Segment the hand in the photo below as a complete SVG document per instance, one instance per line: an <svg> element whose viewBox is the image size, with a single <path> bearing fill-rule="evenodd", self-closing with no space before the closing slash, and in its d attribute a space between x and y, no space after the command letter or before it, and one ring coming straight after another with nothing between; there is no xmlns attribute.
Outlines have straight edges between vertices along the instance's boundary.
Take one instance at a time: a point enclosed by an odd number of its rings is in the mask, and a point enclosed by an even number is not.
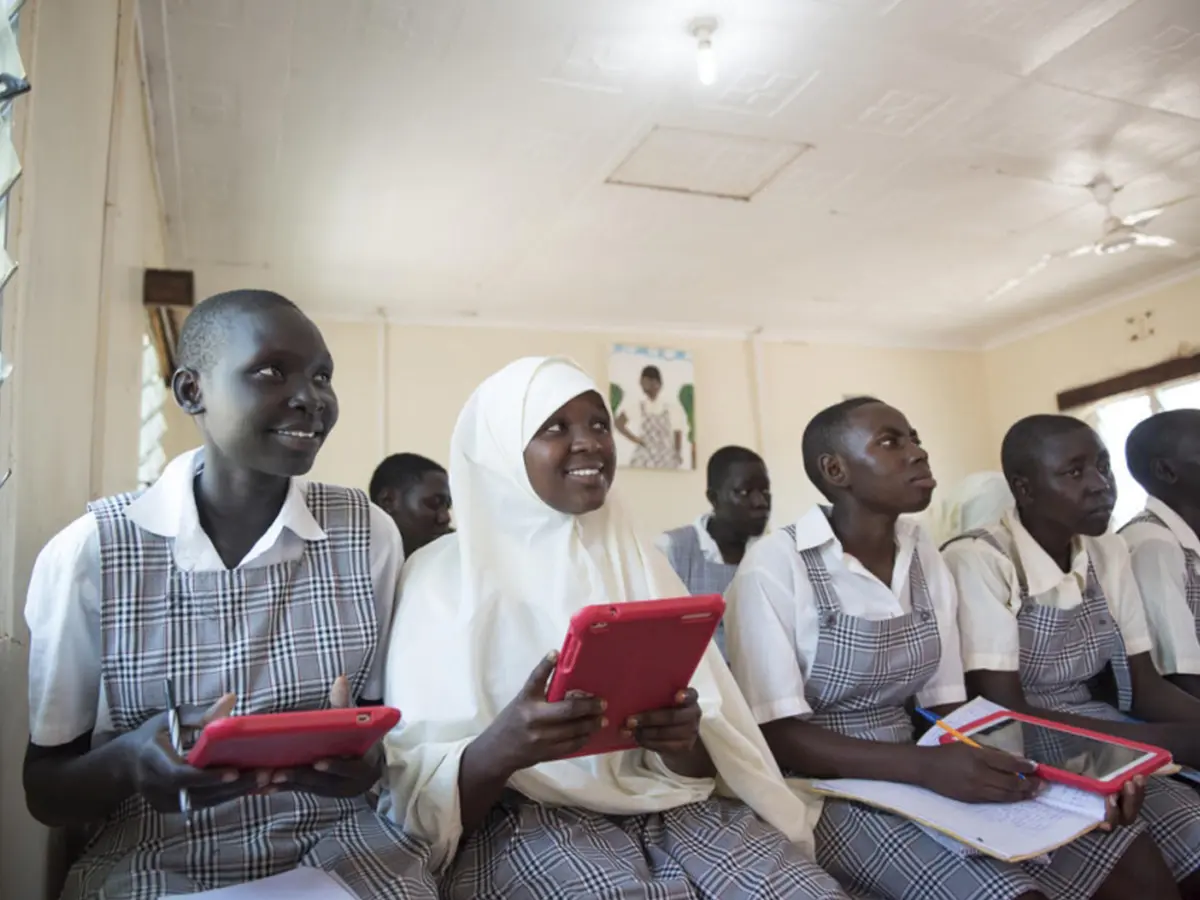
<svg viewBox="0 0 1200 900"><path fill-rule="evenodd" d="M918 784L946 797L969 803L990 803L1017 802L1032 798L1040 788L1040 780L1033 776L1034 764L1002 751L984 747L978 749L956 741L936 748L918 748L922 763Z"/></svg>
<svg viewBox="0 0 1200 900"><path fill-rule="evenodd" d="M603 715L606 705L603 700L578 692L573 692L560 702L552 703L546 700L547 685L557 659L557 652L553 652L539 662L516 697L508 704L475 743L482 745L494 762L495 771L509 774L545 762L563 758L583 748L595 733L608 725Z"/></svg>
<svg viewBox="0 0 1200 900"><path fill-rule="evenodd" d="M678 693L675 698L676 706L648 712L631 717L626 721L623 733L634 738L642 748L667 756L686 754L692 751L698 739L701 714L696 691L690 688Z"/></svg>
<svg viewBox="0 0 1200 900"><path fill-rule="evenodd" d="M148 720L132 733L117 739L127 741L131 749L130 775L135 791L143 796L154 809L163 813L180 812L180 790L187 789L192 808L214 806L249 793L258 783L255 773L242 773L232 769L199 769L190 765L171 745L168 714L164 712ZM187 707L180 711L181 728L199 730L211 721L228 716L235 704L237 697L228 693L207 710L201 707Z"/></svg>
<svg viewBox="0 0 1200 900"><path fill-rule="evenodd" d="M1140 812L1144 798L1145 778L1141 776L1137 776L1124 785L1119 793L1108 796L1107 800L1106 821L1098 827L1103 831L1111 831L1113 828L1132 824L1137 818Z"/></svg>
<svg viewBox="0 0 1200 900"><path fill-rule="evenodd" d="M265 773L270 785L262 793L273 793L278 790L293 790L325 797L350 798L360 796L373 788L382 775L384 758L381 742L377 742L366 754L357 758L338 758L318 760L311 765ZM349 680L344 675L338 677L332 685L329 697L330 707L337 709L351 708L353 705Z"/></svg>

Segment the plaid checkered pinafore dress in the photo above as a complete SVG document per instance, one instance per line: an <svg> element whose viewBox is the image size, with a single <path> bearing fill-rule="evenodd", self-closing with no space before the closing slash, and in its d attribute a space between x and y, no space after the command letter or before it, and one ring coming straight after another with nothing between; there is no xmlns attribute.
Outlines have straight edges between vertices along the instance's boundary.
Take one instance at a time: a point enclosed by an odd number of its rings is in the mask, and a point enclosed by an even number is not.
<svg viewBox="0 0 1200 900"><path fill-rule="evenodd" d="M916 823L876 808L841 800L827 800L815 832L818 863L854 892L871 894L891 900L1009 900L1028 892L1038 891L1052 899L1088 900L1135 838L1137 831L1130 828L1106 835L1094 832L1054 852L1048 865L1031 862L1012 864L979 855L959 856L942 845ZM909 570L911 612L888 619L870 620L844 614L818 547L799 550L817 605L819 641L804 693L813 713L806 721L864 740L907 744L914 739L908 705L938 669L942 650L935 610L918 552L914 549ZM795 527L785 529L794 540Z"/></svg>
<svg viewBox="0 0 1200 900"><path fill-rule="evenodd" d="M719 797L657 813L617 816L579 808L544 806L511 791L460 849L454 867L443 881L443 900L756 900L850 900L843 889L783 835L757 817L748 805Z"/></svg>
<svg viewBox="0 0 1200 900"><path fill-rule="evenodd" d="M997 539L988 530L978 530L954 539L980 539L1014 563L1022 605L1017 615L1020 639L1020 678L1026 698L1033 706L1111 721L1126 720L1134 696L1124 642L1090 558L1080 605L1068 610L1038 604L1031 596L1023 574ZM1149 778L1140 819L1158 846L1177 881L1200 869L1200 797L1191 787L1169 778ZM1116 683L1118 708L1095 698L1090 686L1111 667ZM1070 755L1070 749L1064 744L1039 746L1036 753Z"/></svg>
<svg viewBox="0 0 1200 900"><path fill-rule="evenodd" d="M1189 547L1182 547L1185 560L1185 598L1194 619L1197 638L1200 639L1200 554ZM1145 510L1128 522L1121 530L1136 524L1149 524L1157 526L1165 530L1170 534L1170 529L1164 521L1152 511Z"/></svg>
<svg viewBox="0 0 1200 900"><path fill-rule="evenodd" d="M676 428L672 425L670 410L664 407L657 412L652 411L645 400L640 402L641 422L640 444L636 446L631 457L630 466L638 468L672 469L679 468L681 463L675 449L674 436Z"/></svg>
<svg viewBox="0 0 1200 900"><path fill-rule="evenodd" d="M102 576L102 682L116 733L128 732L165 709L165 678L173 678L181 705L209 705L229 691L238 694L237 715L327 708L329 687L340 674L350 678L354 697L359 699L379 642L369 558L369 504L362 492L311 483L306 502L328 539L309 543L296 561L262 567L187 573L174 565L171 541L141 530L123 513L135 495L122 495L89 505L99 530ZM363 900L437 897L437 888L427 868L428 851L375 813L366 798L328 799L298 792L246 797L194 813L190 828L179 814L158 814L139 796L130 797L102 825L69 875L63 898L91 900L156 900L163 895L215 889L310 864L335 873Z"/></svg>
<svg viewBox="0 0 1200 900"><path fill-rule="evenodd" d="M713 562L705 557L695 526L688 525L668 532L669 542L668 558L674 570L692 595L725 594L739 567L735 564ZM725 655L725 627L723 619L718 625L714 638L723 656Z"/></svg>
<svg viewBox="0 0 1200 900"><path fill-rule="evenodd" d="M584 809L541 805L511 791L461 847L454 866L443 882L445 900L568 900L600 897L618 900L849 900L839 885L743 803L718 797L659 813L617 816Z"/></svg>

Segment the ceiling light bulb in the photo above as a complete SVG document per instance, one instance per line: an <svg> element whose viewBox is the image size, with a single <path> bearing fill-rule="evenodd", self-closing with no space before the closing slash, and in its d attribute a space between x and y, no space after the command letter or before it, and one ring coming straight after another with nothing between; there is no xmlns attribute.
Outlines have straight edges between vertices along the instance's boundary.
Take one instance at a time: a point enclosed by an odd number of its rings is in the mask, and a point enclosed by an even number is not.
<svg viewBox="0 0 1200 900"><path fill-rule="evenodd" d="M711 37L717 25L714 19L701 19L693 22L691 29L693 35L697 42L697 77L701 84L707 86L713 85L717 79L717 63Z"/></svg>
<svg viewBox="0 0 1200 900"><path fill-rule="evenodd" d="M703 39L699 42L697 54L697 75L701 85L712 86L717 80L717 65L711 39Z"/></svg>

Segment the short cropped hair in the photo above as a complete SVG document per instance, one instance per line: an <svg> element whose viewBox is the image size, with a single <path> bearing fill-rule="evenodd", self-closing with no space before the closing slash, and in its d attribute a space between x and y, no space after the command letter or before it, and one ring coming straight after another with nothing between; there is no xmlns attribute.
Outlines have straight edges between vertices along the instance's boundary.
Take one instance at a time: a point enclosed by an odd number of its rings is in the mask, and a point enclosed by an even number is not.
<svg viewBox="0 0 1200 900"><path fill-rule="evenodd" d="M1148 493L1153 494L1159 486L1159 480L1154 472L1155 460L1179 458L1182 454L1182 442L1188 432L1188 426L1200 427L1200 409L1180 409L1157 413L1138 423L1128 435L1125 446L1126 460L1129 472Z"/></svg>
<svg viewBox="0 0 1200 900"><path fill-rule="evenodd" d="M707 464L707 487L709 491L718 490L724 483L732 467L739 463L763 463L761 456L750 449L739 446L731 445L720 448L711 455Z"/></svg>
<svg viewBox="0 0 1200 900"><path fill-rule="evenodd" d="M445 468L436 462L423 456L412 453L398 453L388 457L378 465L371 478L369 486L370 499L378 505L383 490L393 488L403 491L422 479L429 472L446 473Z"/></svg>
<svg viewBox="0 0 1200 900"><path fill-rule="evenodd" d="M811 482L829 500L819 462L822 456L836 452L841 435L847 424L850 413L862 406L883 402L872 396L860 396L846 399L819 412L810 420L803 433L801 446L804 469Z"/></svg>
<svg viewBox="0 0 1200 900"><path fill-rule="evenodd" d="M298 311L298 307L289 299L271 291L252 289L240 289L211 296L195 306L184 321L176 346L177 367L201 373L209 371L220 357L232 327L238 319L246 315L272 309L284 308Z"/></svg>
<svg viewBox="0 0 1200 900"><path fill-rule="evenodd" d="M1003 439L1001 447L1001 464L1004 475L1011 485L1013 478L1030 475L1036 466L1038 450L1045 439L1071 433L1079 429L1089 429L1088 425L1081 420L1070 416L1051 414L1038 414L1023 418L1010 427Z"/></svg>

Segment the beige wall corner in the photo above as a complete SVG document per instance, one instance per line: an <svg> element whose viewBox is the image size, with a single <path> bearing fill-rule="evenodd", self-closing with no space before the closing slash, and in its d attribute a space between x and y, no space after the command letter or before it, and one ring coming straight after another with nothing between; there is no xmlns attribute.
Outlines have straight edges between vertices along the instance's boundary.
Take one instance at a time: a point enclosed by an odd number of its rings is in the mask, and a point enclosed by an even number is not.
<svg viewBox="0 0 1200 900"><path fill-rule="evenodd" d="M1200 352L1200 275L1142 295L1024 339L990 349L983 354L991 423L989 440L991 464L998 464L1000 443L1006 430L1018 419L1029 414L1057 411L1056 396L1061 391L1086 385L1179 356Z"/></svg>

